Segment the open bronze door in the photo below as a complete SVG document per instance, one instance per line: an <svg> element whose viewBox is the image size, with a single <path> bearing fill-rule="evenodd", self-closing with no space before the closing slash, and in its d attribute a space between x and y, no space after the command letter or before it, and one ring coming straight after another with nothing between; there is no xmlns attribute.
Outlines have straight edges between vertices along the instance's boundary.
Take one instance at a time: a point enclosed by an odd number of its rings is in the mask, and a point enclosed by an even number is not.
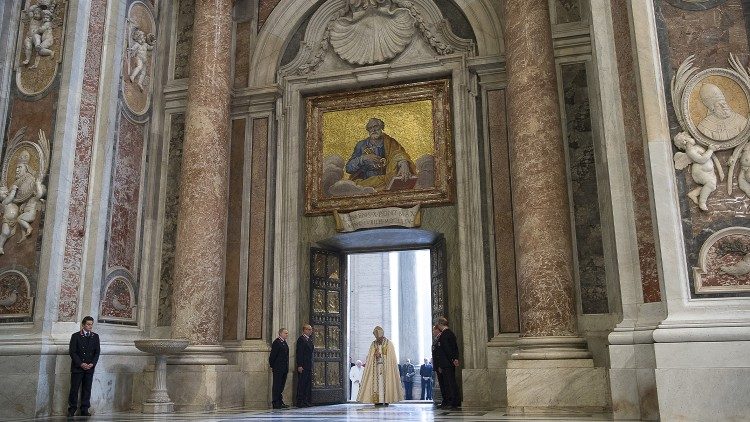
<svg viewBox="0 0 750 422"><path fill-rule="evenodd" d="M312 387L312 404L333 404L346 402L346 393L344 380L348 378L348 367L346 367L344 338L346 334L346 320L347 288L345 255L337 251L312 247L310 254L310 299L310 322L314 329L314 345Z"/></svg>
<svg viewBox="0 0 750 422"><path fill-rule="evenodd" d="M432 319L433 325L439 316L449 318L448 312L447 289L446 243L444 238L441 234L430 248L431 282L431 305ZM437 379L436 372L433 373L434 380L433 387L433 401L436 403L442 403L442 397ZM432 368L436 371L438 369Z"/></svg>

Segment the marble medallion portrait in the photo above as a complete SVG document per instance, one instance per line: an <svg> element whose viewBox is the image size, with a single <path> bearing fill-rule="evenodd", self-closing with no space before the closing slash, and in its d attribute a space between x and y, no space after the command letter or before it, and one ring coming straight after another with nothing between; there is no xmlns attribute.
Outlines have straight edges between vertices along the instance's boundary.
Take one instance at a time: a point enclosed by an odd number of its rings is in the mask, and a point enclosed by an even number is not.
<svg viewBox="0 0 750 422"><path fill-rule="evenodd" d="M750 198L750 149L747 144L750 139L750 73L735 55L730 55L729 61L731 68L712 68L701 70L693 66L694 56L687 57L676 71L671 84L672 104L682 131L675 135L673 141L678 150L674 155L675 169L689 171L695 187L686 194L702 211L709 211L708 198L726 179L727 193L731 195L737 172L737 187ZM731 156L725 163L728 167L726 173L722 162L715 152L733 149Z"/></svg>
<svg viewBox="0 0 750 422"><path fill-rule="evenodd" d="M307 98L306 183L306 214L312 214L391 206L406 206L449 203L452 199L452 145L451 138L449 80L434 81L335 94L329 94Z"/></svg>

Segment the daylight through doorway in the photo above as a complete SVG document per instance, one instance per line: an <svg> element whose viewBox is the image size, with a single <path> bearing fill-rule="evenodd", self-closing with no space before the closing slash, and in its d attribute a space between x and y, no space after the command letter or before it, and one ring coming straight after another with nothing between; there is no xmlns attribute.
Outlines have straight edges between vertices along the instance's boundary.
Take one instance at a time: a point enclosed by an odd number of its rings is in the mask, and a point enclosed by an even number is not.
<svg viewBox="0 0 750 422"><path fill-rule="evenodd" d="M399 360L402 385L405 389L405 398L413 400L432 399L428 394L434 383L434 376L422 378L422 374L426 374L428 367L421 368L426 358L430 360L432 339L430 249L404 251L351 254L347 256L348 285L347 306L347 349L351 368L359 359L365 363L368 350L373 339L372 329L378 325L384 328L385 334L394 344ZM348 381L347 397L352 401L352 384Z"/></svg>

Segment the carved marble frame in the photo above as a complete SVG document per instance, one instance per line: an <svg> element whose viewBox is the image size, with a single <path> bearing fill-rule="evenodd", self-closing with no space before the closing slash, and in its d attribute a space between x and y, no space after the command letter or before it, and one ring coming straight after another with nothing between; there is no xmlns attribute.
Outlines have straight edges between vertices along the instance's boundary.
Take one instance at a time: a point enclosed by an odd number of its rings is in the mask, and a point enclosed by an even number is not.
<svg viewBox="0 0 750 422"><path fill-rule="evenodd" d="M733 148L741 144L747 140L750 135L750 124L747 124L743 130L735 137L726 141L716 141L704 135L698 128L696 123L691 117L689 111L692 92L696 89L700 89L700 85L703 80L710 76L718 76L725 77L730 79L740 86L749 105L750 105L750 87L746 81L736 72L730 69L718 68L710 68L699 72L690 78L686 85L679 105L681 114L683 117L686 128L693 138L699 143L707 146L712 145L718 150L723 150Z"/></svg>
<svg viewBox="0 0 750 422"><path fill-rule="evenodd" d="M305 148L306 152L305 199L305 215L325 214L334 211L347 211L361 209L363 196L356 196L323 198L321 187L323 155L322 120L325 112L369 107L388 104L394 104L427 99L433 102L433 118L435 162L435 186L429 189L388 192L381 192L364 196L368 203L366 208L399 207L408 207L420 204L424 206L449 204L453 202L454 195L453 152L452 138L451 83L450 79L440 79L427 82L410 83L391 87L368 89L354 92L346 91L340 93L315 96L306 98L306 122L307 126Z"/></svg>
<svg viewBox="0 0 750 422"><path fill-rule="evenodd" d="M708 253L715 243L725 237L731 235L743 235L750 236L750 228L744 227L730 227L718 231L712 234L704 243L701 247L699 254L698 261L699 266L692 268L694 277L695 294L728 293L741 293L750 292L750 285L713 286L707 286L703 284L702 276L707 274L707 265Z"/></svg>

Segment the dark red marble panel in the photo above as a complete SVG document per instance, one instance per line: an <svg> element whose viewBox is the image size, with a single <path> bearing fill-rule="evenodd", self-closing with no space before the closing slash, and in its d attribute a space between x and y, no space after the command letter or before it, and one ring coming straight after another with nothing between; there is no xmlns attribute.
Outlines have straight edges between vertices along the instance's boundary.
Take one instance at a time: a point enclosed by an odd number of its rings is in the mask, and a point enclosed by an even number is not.
<svg viewBox="0 0 750 422"><path fill-rule="evenodd" d="M510 176L510 169L508 145L508 133L505 103L505 90L493 90L487 92L487 107L489 144L491 168L495 257L496 269L496 280L498 292L499 324L501 333L512 333L519 332L518 290L516 280L515 253Z"/></svg>
<svg viewBox="0 0 750 422"><path fill-rule="evenodd" d="M234 88L242 88L247 87L249 75L251 48L252 26L252 22L247 21L238 23L237 22L236 29L235 64L234 73Z"/></svg>
<svg viewBox="0 0 750 422"><path fill-rule="evenodd" d="M258 30L260 31L268 18L274 9L280 2L280 0L260 0L258 8Z"/></svg>
<svg viewBox="0 0 750 422"><path fill-rule="evenodd" d="M242 211L243 195L244 160L245 133L246 119L237 119L232 121L229 178L228 228L227 236L225 288L224 301L224 314L223 335L224 340L233 340L238 339L237 325L238 319L239 293L240 280Z"/></svg>
<svg viewBox="0 0 750 422"><path fill-rule="evenodd" d="M247 320L246 339L258 339L262 337L262 330L264 310L263 303L263 297L265 274L264 270L266 243L265 233L266 229L266 195L267 173L268 135L269 125L267 118L252 119L252 157L251 180L250 213L249 212L250 228L248 267Z"/></svg>

